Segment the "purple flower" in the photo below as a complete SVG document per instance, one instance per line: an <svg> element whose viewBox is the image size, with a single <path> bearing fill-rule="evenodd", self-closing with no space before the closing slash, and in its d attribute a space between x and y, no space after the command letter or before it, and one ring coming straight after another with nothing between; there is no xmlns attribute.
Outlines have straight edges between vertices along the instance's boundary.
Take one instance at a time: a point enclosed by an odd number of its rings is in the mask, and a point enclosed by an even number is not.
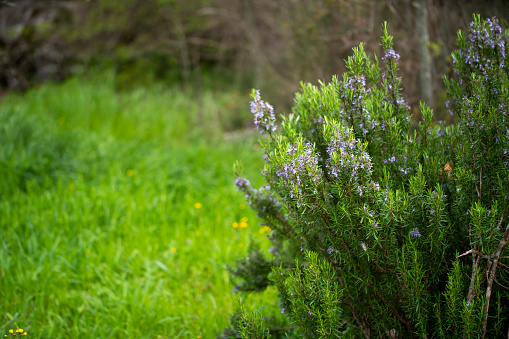
<svg viewBox="0 0 509 339"><path fill-rule="evenodd" d="M285 311L285 308L281 308L281 313L285 313L286 309Z"/></svg>
<svg viewBox="0 0 509 339"><path fill-rule="evenodd" d="M366 251L366 244L365 246L364 242L360 242L360 244L364 251Z"/></svg>
<svg viewBox="0 0 509 339"><path fill-rule="evenodd" d="M314 195L318 191L317 189L322 183L322 177L323 173L318 163L319 161L318 155L315 153L314 146L310 143L293 145L289 144L286 151L287 157L286 161L279 165L276 172L279 179L286 189L288 196L292 199L298 199L297 204L300 204L303 193L312 191ZM307 184L311 182L312 185Z"/></svg>
<svg viewBox="0 0 509 339"><path fill-rule="evenodd" d="M411 236L414 237L421 237L421 234L420 234L418 229L417 228L413 228L411 232Z"/></svg>
<svg viewBox="0 0 509 339"><path fill-rule="evenodd" d="M400 57L391 47L389 50L387 50L382 60L388 62L386 61L391 60L398 61Z"/></svg>
<svg viewBox="0 0 509 339"><path fill-rule="evenodd" d="M254 122L256 127L262 135L265 131L270 133L276 130L275 122L275 118L273 106L268 103L263 101L260 96L260 90L255 90L252 96L253 99L250 103L251 107L251 111L254 115Z"/></svg>
<svg viewBox="0 0 509 339"><path fill-rule="evenodd" d="M238 178L235 179L234 183L237 188L237 190L240 190L244 192L251 189L249 180L246 180L248 179L238 177Z"/></svg>
<svg viewBox="0 0 509 339"><path fill-rule="evenodd" d="M354 181L371 176L373 164L369 155L366 151L366 145L356 140L350 129L346 128L340 124L333 125L332 133L326 138L328 139L326 167L329 175L335 178L342 178L349 181ZM361 195L368 191L367 187L356 185L357 193Z"/></svg>
<svg viewBox="0 0 509 339"><path fill-rule="evenodd" d="M430 211L431 214L434 214L435 211L432 209Z"/></svg>
<svg viewBox="0 0 509 339"><path fill-rule="evenodd" d="M359 185L357 188L357 193L360 195L358 196L362 196L363 193L362 186Z"/></svg>
<svg viewBox="0 0 509 339"><path fill-rule="evenodd" d="M331 247L333 246L329 247L328 251L329 255L334 251L333 247Z"/></svg>

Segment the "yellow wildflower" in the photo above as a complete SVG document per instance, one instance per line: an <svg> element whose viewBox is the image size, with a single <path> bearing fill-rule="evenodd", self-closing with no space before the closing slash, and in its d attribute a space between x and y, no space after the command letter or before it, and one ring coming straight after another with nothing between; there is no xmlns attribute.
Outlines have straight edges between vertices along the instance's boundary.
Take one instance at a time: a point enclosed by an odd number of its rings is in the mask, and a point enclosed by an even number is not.
<svg viewBox="0 0 509 339"><path fill-rule="evenodd" d="M200 209L202 206L202 204L198 202L194 204L194 208L196 209Z"/></svg>
<svg viewBox="0 0 509 339"><path fill-rule="evenodd" d="M239 224L237 222L233 222L232 227L235 228L239 228Z"/></svg>
<svg viewBox="0 0 509 339"><path fill-rule="evenodd" d="M239 209L243 210L244 208L245 210L246 205L242 203L242 204L239 205Z"/></svg>
<svg viewBox="0 0 509 339"><path fill-rule="evenodd" d="M241 217L241 222L246 222L247 223L248 222L248 218L247 217L243 217L242 219Z"/></svg>
<svg viewBox="0 0 509 339"><path fill-rule="evenodd" d="M13 329L10 329L9 332L11 334L14 332Z"/></svg>
<svg viewBox="0 0 509 339"><path fill-rule="evenodd" d="M248 226L246 222L242 221L241 223L240 221L239 228L246 228Z"/></svg>
<svg viewBox="0 0 509 339"><path fill-rule="evenodd" d="M171 250L172 253L176 253L177 249L174 247L172 247Z"/></svg>
<svg viewBox="0 0 509 339"><path fill-rule="evenodd" d="M132 171L134 170L128 169L126 173L128 177L129 175L129 177L133 176L134 172Z"/></svg>
<svg viewBox="0 0 509 339"><path fill-rule="evenodd" d="M259 233L262 234L266 232L268 232L272 229L269 228L271 227L265 226L259 229Z"/></svg>

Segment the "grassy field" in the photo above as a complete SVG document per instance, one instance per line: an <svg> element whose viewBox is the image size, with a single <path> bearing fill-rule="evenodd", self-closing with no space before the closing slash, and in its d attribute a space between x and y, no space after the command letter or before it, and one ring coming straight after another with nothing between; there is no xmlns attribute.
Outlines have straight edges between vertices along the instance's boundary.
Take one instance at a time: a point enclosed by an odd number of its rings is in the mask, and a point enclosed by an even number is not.
<svg viewBox="0 0 509 339"><path fill-rule="evenodd" d="M261 181L259 170L262 166L254 135L223 139L221 131L248 109L248 96L229 91L202 90L199 95L157 85L125 91L115 91L113 74L108 73L98 77L69 80L63 84L42 86L22 95L9 95L0 101L0 332L7 335L9 329L24 328L30 338L211 338L228 324L228 318L235 308L238 295L233 295L226 266L244 254L251 238L268 245L254 215L233 185L232 165L237 160L243 161L248 175ZM255 305L272 304L273 312L277 313L274 291L249 297ZM247 221L247 227L240 229L231 225L242 220Z"/></svg>

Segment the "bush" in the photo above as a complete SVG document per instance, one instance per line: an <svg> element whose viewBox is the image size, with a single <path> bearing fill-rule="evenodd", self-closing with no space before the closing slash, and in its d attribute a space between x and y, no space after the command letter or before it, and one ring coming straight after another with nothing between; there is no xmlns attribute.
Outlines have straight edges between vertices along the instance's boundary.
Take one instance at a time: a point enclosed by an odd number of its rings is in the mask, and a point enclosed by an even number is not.
<svg viewBox="0 0 509 339"><path fill-rule="evenodd" d="M509 238L508 175L509 123L506 118L508 103L508 70L506 66L506 47L509 41L509 32L503 32L496 19L483 20L475 15L467 36L458 33L458 50L452 54L458 79L445 79L449 97L448 108L459 124L448 126L433 121L433 112L421 101L422 120L414 129L408 107L401 95L401 79L398 75L398 56L384 24L382 42L385 54L381 59L367 56L361 44L346 62L348 72L340 79L335 77L329 84L321 83L319 87L303 83L291 114L282 121L280 135L275 132L272 106L261 100L259 92L253 92L252 110L259 132L269 136L260 140L266 162L263 173L268 185L259 190L252 189L237 165L237 187L244 192L251 206L271 231L275 256L271 259L251 261L265 266L246 269L247 261L237 275L243 291L250 290L246 274L259 274L270 260L273 267L268 280L278 288L281 310L295 326L288 333L302 338L363 337L413 338L418 337L506 337L509 324L509 287L507 242ZM240 331L243 338L267 337L267 329L260 325L260 316L252 317L252 326L245 325L250 313L242 309L243 329L252 328L256 332ZM292 266L285 258L300 258Z"/></svg>

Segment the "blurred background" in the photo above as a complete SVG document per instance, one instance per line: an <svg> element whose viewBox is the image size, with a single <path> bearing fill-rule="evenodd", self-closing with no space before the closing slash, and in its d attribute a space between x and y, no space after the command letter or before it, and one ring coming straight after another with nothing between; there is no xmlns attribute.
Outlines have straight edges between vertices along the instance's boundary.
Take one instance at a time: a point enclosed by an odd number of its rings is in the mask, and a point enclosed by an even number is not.
<svg viewBox="0 0 509 339"><path fill-rule="evenodd" d="M329 82L332 75L344 72L344 61L351 53L351 48L364 41L369 52L380 52L379 39L382 21L388 21L390 33L395 37L395 49L401 56L401 72L406 99L415 111L421 98L434 108L439 119L443 119L444 89L442 75L451 73L450 52L454 49L457 31L466 27L475 12L487 17L497 16L503 26L507 26L509 7L505 0L290 0L281 1L265 0L94 0L90 1L40 0L2 0L0 4L0 87L3 92L11 90L22 91L47 80L62 80L72 75L84 75L102 69L114 69L116 86L119 90L160 81L199 91L205 83L216 88L238 89L242 96L252 87L260 88L267 99L275 104L279 113L288 111L300 81L316 83L318 78ZM226 129L241 128L246 123L233 117Z"/></svg>

